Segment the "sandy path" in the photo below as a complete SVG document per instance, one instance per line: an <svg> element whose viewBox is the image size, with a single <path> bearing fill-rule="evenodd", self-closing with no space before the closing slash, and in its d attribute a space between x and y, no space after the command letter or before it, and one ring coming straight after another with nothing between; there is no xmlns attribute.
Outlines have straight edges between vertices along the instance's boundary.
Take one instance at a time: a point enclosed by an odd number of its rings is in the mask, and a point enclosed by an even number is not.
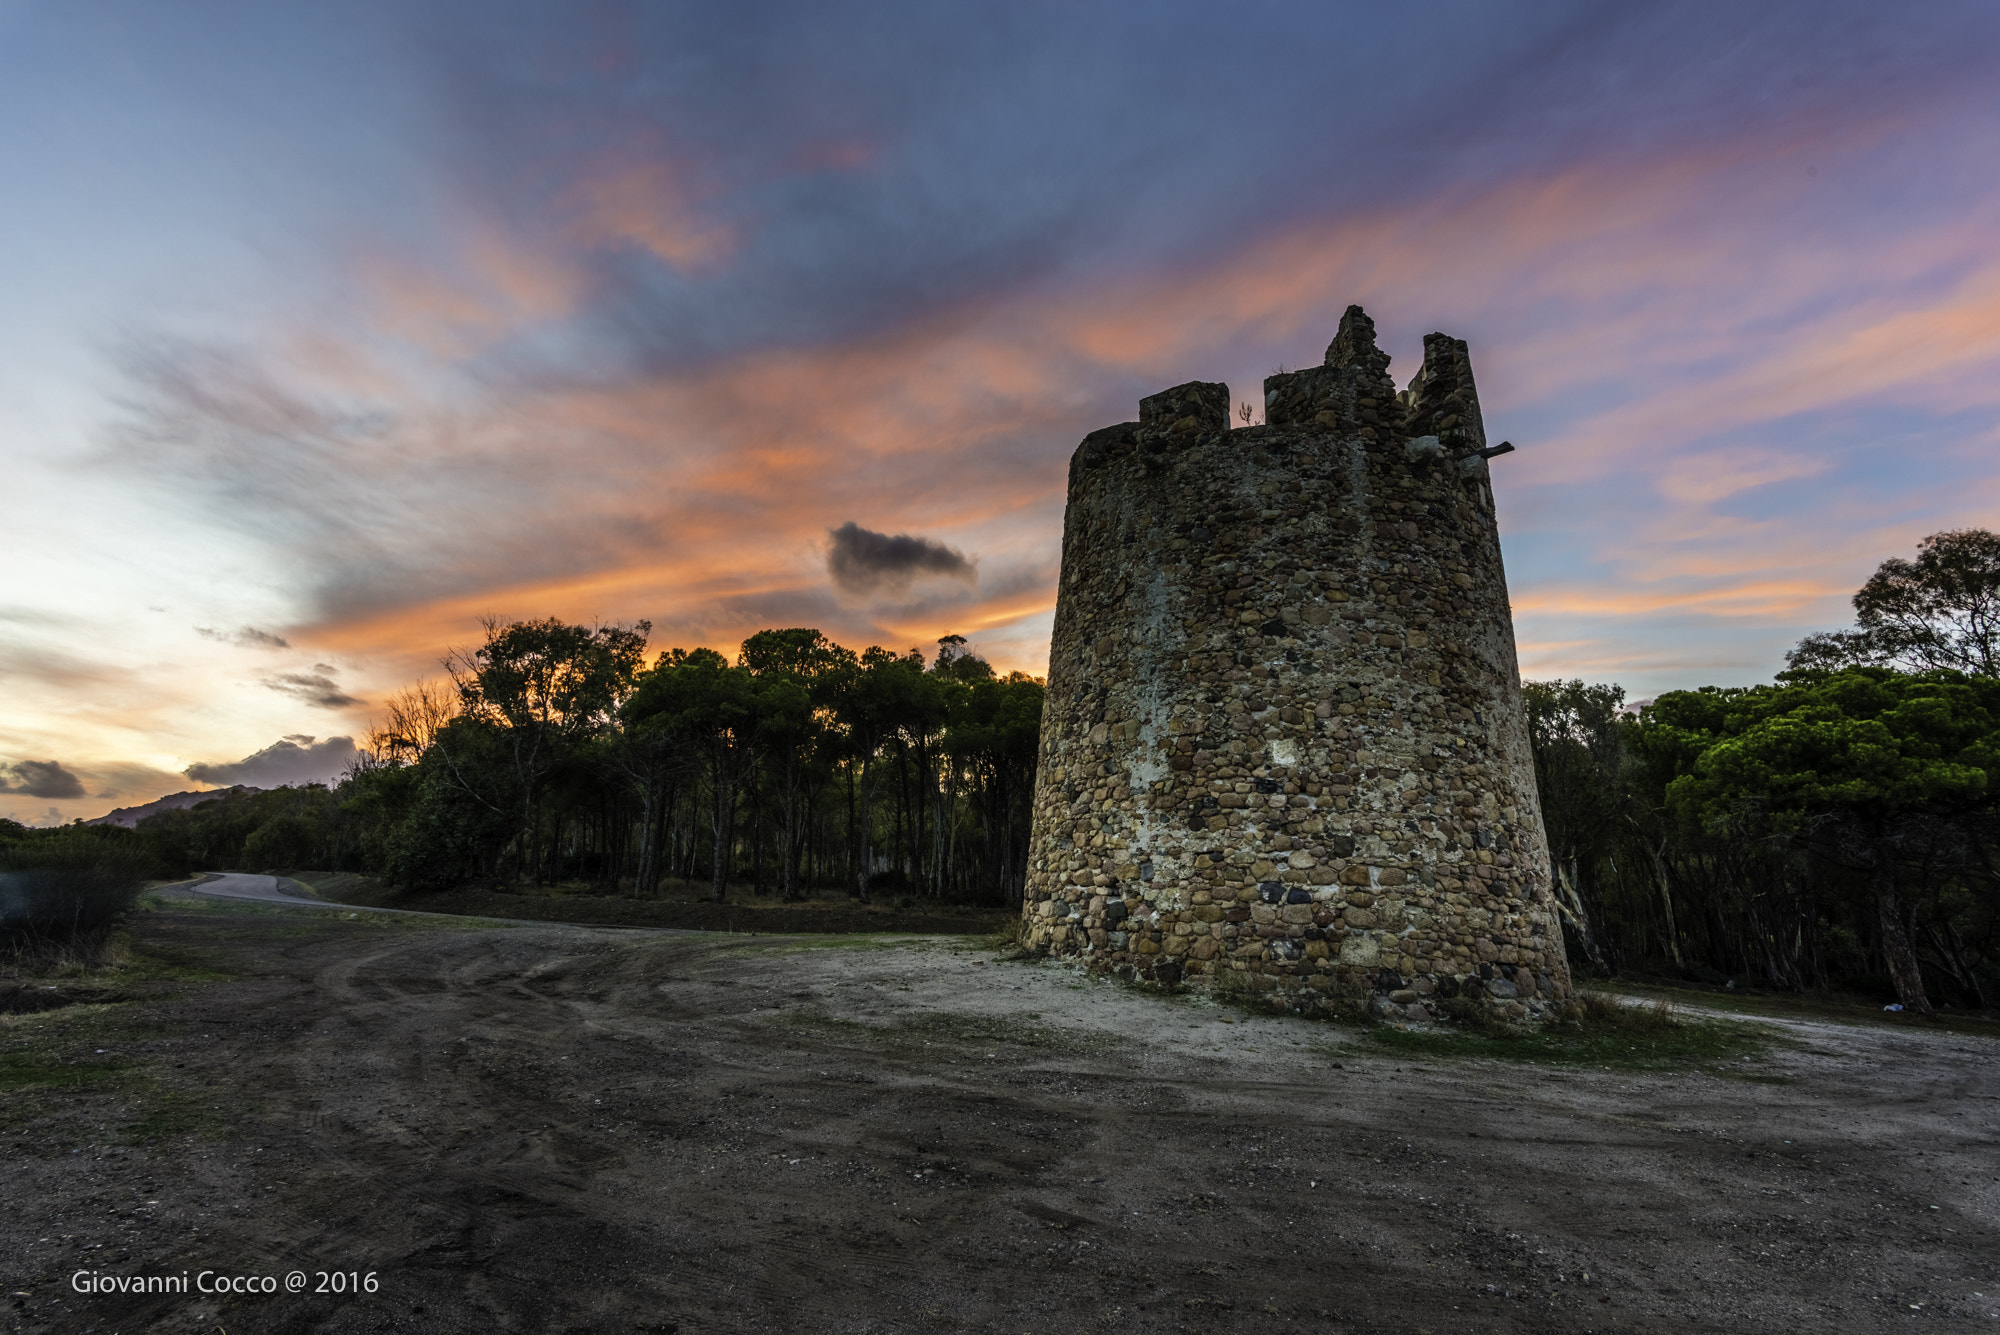
<svg viewBox="0 0 2000 1335"><path fill-rule="evenodd" d="M324 931L240 948L272 961L262 976L212 987L164 1011L152 1058L180 1063L244 1110L221 1141L13 1160L7 1187L28 1236L71 1236L69 1247L28 1247L21 1331L68 1330L82 1317L126 1330L1235 1331L1865 1331L1913 1328L2000 1329L2000 1053L1990 1041L1822 1024L1735 1077L1594 1072L1381 1057L1350 1032L1088 984L1054 966L998 964L936 940L887 948L706 936L643 939L582 929L387 933ZM105 1228L101 1203L133 1195L142 1176L154 1187L146 1230L125 1229L122 1269L196 1265L377 1271L378 1294L210 1300L95 1295L46 1306L42 1297ZM63 1214L94 1195L89 1218Z"/></svg>

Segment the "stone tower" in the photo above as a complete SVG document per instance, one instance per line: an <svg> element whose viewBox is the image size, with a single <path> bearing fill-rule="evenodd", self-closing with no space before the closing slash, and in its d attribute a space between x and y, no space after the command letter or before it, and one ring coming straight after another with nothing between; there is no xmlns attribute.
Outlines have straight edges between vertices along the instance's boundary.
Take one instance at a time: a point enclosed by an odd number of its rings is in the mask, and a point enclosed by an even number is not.
<svg viewBox="0 0 2000 1335"><path fill-rule="evenodd" d="M1480 996L1518 1015L1569 995L1569 982L1524 717L1488 467L1488 449L1464 341L1428 335L1423 368L1399 395L1366 314L1350 306L1322 365L1265 380L1266 424L1232 429L1226 385L1191 382L1142 400L1139 419L1090 433L1071 457L1060 586L1040 747L1024 913L1030 944L1133 978L1198 982L1369 999L1379 1013L1423 1018L1438 997Z"/></svg>

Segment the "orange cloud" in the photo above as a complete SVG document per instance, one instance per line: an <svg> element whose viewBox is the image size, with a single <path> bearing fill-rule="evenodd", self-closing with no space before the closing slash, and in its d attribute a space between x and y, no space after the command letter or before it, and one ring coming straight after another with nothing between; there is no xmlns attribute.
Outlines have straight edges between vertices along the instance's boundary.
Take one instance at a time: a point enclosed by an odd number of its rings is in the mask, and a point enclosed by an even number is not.
<svg viewBox="0 0 2000 1335"><path fill-rule="evenodd" d="M626 243L641 248L676 269L690 271L713 265L727 258L737 243L732 229L703 215L681 169L664 162L642 161L599 170L587 176L575 192L574 204L579 216L574 235L587 244Z"/></svg>
<svg viewBox="0 0 2000 1335"><path fill-rule="evenodd" d="M450 259L421 261L376 250L363 251L353 262L356 281L365 295L372 330L406 341L447 363L471 356L524 329L573 314L584 290L575 266L567 257L533 249L508 239L499 228L473 220L460 226Z"/></svg>
<svg viewBox="0 0 2000 1335"><path fill-rule="evenodd" d="M937 311L871 337L822 346L755 349L643 380L515 394L503 429L476 422L376 457L391 491L403 449L504 460L502 479L537 488L547 515L521 510L483 557L470 533L459 586L447 595L378 602L305 629L302 641L381 662L416 662L473 634L480 613L641 618L723 649L780 615L816 616L836 638L924 641L951 630L1014 645L1045 632L1053 582L986 592L915 613L843 611L827 598L820 535L844 521L946 541L995 571L995 551L1023 572L1052 569L1068 449L1095 421L1103 385L1214 377L1249 355L1313 362L1347 301L1370 303L1391 344L1407 349L1434 323L1472 338L1493 429L1530 414L1547 429L1499 472L1503 524L1522 512L1516 499L1617 476L1589 580L1553 579L1514 560L1518 615L1584 622L1666 616L1780 624L1834 615L1869 563L1905 546L1926 520L1833 512L1810 518L1737 513L1745 497L1830 481L1838 461L1792 444L1717 447L1717 434L1839 405L1989 403L2000 342L2000 262L1989 262L1978 220L1917 221L1866 252L1787 226L1848 153L1874 142L1810 143L1808 138L1593 164L1288 228L1175 274L1145 273L1057 291L1030 287ZM381 326L429 347L465 349L479 332L557 315L579 298L563 256L473 247L463 275L377 291ZM678 168L650 165L597 171L578 196L580 238L638 244L677 269L721 265L741 246ZM521 577L513 553L584 542L576 568ZM1710 216L1717 193L1774 218L1772 232L1747 234ZM1770 171L1770 161L1809 148L1825 167L1821 185ZM1588 651L1592 636L1563 637L1536 652ZM1844 544L1830 562L1824 522ZM1953 282L1918 281L1958 264Z"/></svg>
<svg viewBox="0 0 2000 1335"><path fill-rule="evenodd" d="M1570 616L1600 620L1650 615L1666 612L1692 612L1715 617L1770 620L1799 616L1819 605L1823 600L1851 593L1851 587L1798 579L1778 580L1752 578L1714 587L1674 590L1658 590L1539 585L1531 592L1516 594L1511 601L1515 615Z"/></svg>

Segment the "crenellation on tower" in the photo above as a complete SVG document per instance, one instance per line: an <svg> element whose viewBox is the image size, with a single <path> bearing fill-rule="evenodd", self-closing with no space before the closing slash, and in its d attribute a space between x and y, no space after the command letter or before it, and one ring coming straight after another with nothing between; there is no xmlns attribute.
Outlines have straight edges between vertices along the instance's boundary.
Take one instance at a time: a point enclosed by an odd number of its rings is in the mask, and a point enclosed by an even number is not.
<svg viewBox="0 0 2000 1335"><path fill-rule="evenodd" d="M1215 382L1190 382L1141 399L1137 436L1142 443L1159 439L1180 439L1207 431L1228 429L1231 404L1228 385Z"/></svg>
<svg viewBox="0 0 2000 1335"><path fill-rule="evenodd" d="M1368 440L1386 439L1400 424L1401 408L1387 370L1390 358L1376 347L1374 324L1358 306L1349 306L1322 366L1275 374L1264 381L1267 426L1309 427Z"/></svg>
<svg viewBox="0 0 2000 1335"><path fill-rule="evenodd" d="M1090 433L1072 457L1063 560L1035 799L1025 923L1028 939L1054 953L1152 982L1190 982L1370 999L1380 1009L1419 1018L1441 997L1474 996L1519 1014L1569 992L1527 740L1479 413L1464 342L1430 336L1423 368L1399 397L1365 312L1349 307L1322 366L1267 379L1267 424L1231 430L1227 386L1194 381L1143 399L1140 420Z"/></svg>
<svg viewBox="0 0 2000 1335"><path fill-rule="evenodd" d="M1482 450L1487 446L1481 413L1471 371L1467 343L1441 333L1432 333L1424 338L1424 365L1401 397L1405 410L1405 435L1411 438L1436 437L1447 454L1462 455Z"/></svg>

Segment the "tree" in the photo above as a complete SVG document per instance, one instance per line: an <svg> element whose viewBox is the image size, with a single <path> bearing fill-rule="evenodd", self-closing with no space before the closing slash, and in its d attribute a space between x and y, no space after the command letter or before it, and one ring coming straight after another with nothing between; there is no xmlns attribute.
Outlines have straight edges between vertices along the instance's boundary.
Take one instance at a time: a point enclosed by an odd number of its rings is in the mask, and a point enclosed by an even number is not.
<svg viewBox="0 0 2000 1335"><path fill-rule="evenodd" d="M913 648L906 657L877 646L871 646L862 653L854 670L841 673L833 688L836 716L846 730L849 754L858 768L859 812L851 830L856 856L856 894L863 903L868 903L874 849L873 806L880 775L880 752L895 739L907 715L914 683L922 679L925 664L921 652Z"/></svg>
<svg viewBox="0 0 2000 1335"><path fill-rule="evenodd" d="M522 807L516 791L519 773L505 729L488 719L461 717L444 726L412 771L415 777L414 796L395 780L353 784L357 806L380 800L404 804L384 844L384 870L391 882L416 891L447 890L477 876L495 876L506 844L521 835L515 814ZM403 770L382 771L401 779Z"/></svg>
<svg viewBox="0 0 2000 1335"><path fill-rule="evenodd" d="M1599 900L1594 879L1604 860L1601 851L1621 837L1630 820L1628 795L1622 780L1621 709L1625 693L1621 686L1574 681L1523 682L1523 697L1546 835L1553 857L1558 888L1557 903L1570 937L1598 973L1610 973L1590 907ZM1672 933L1671 899L1663 875L1660 886L1668 910L1670 954L1679 955Z"/></svg>
<svg viewBox="0 0 2000 1335"><path fill-rule="evenodd" d="M1992 804L2000 784L2000 681L1945 671L1906 676L1883 668L1853 668L1839 673L1796 670L1782 686L1662 695L1643 726L1679 745L1694 761L1666 788L1669 804L1710 830L1790 841L1866 876L1876 902L1883 957L1903 1006L1922 1014L1932 1012L1912 938L1912 920L1899 889L1900 872L1933 845L1941 826Z"/></svg>
<svg viewBox="0 0 2000 1335"><path fill-rule="evenodd" d="M384 704L384 718L369 730L367 750L375 764L413 763L427 750L458 711L458 691L434 682L421 682L393 693Z"/></svg>
<svg viewBox="0 0 2000 1335"><path fill-rule="evenodd" d="M684 737L708 782L713 853L711 897L718 904L725 899L737 799L743 779L758 755L756 680L747 669L731 666L721 653L705 648L671 650L664 654L644 684L643 704L634 711L651 719L653 727L672 730Z"/></svg>
<svg viewBox="0 0 2000 1335"><path fill-rule="evenodd" d="M2000 536L1982 529L1939 532L1921 540L1915 562L1894 558L1885 561L1852 598L1858 621L1854 629L1809 635L1786 655L1790 669L1836 669L1857 665L1896 667L1907 671L1954 670L1978 676L2000 676Z"/></svg>
<svg viewBox="0 0 2000 1335"><path fill-rule="evenodd" d="M840 682L856 667L856 656L811 627L761 631L743 642L739 664L757 680L759 701L758 731L780 806L782 858L781 881L783 898L789 902L804 898L799 883L799 867L806 831L804 812L816 783L816 759L828 740L828 725Z"/></svg>
<svg viewBox="0 0 2000 1335"><path fill-rule="evenodd" d="M370 870L413 890L444 889L483 877L585 878L605 888L652 896L668 871L694 879L700 850L713 851L713 893L723 893L736 860L748 854L760 870L775 863L787 898L802 899L807 879L845 867L863 896L878 853L893 843L895 864L935 895L959 888L995 898L1020 894L1042 685L1017 673L1002 680L955 635L941 638L936 661L874 647L863 658L812 628L771 629L748 637L734 666L713 649L672 649L644 663L642 632L544 621L488 625L480 649L450 655L450 692L419 687L397 694L372 732L367 761L291 816L293 799L216 800L211 809L167 813L149 824L164 861L239 866L247 849L265 859ZM821 796L844 767L851 781L844 812Z"/></svg>
<svg viewBox="0 0 2000 1335"><path fill-rule="evenodd" d="M967 768L974 781L985 840L984 869L987 893L998 900L1018 900L1024 888L1031 802L1045 691L1044 682L1017 671L998 679L989 670L982 676L960 669L969 680L950 721L945 742L946 751Z"/></svg>
<svg viewBox="0 0 2000 1335"><path fill-rule="evenodd" d="M650 623L642 621L629 629L616 625L588 628L554 619L503 625L490 618L485 621L486 642L472 653L454 652L444 661L458 691L463 714L501 727L516 775L522 819L523 865L536 880L541 878L539 803L546 780L566 749L606 728L641 667Z"/></svg>
<svg viewBox="0 0 2000 1335"><path fill-rule="evenodd" d="M688 717L689 706L676 671L687 656L663 652L654 666L639 678L631 695L620 708L618 731L609 750L613 766L626 778L640 799L638 854L634 874L634 896L647 897L656 893L665 868L662 853L668 819L680 780L698 765L693 720Z"/></svg>

